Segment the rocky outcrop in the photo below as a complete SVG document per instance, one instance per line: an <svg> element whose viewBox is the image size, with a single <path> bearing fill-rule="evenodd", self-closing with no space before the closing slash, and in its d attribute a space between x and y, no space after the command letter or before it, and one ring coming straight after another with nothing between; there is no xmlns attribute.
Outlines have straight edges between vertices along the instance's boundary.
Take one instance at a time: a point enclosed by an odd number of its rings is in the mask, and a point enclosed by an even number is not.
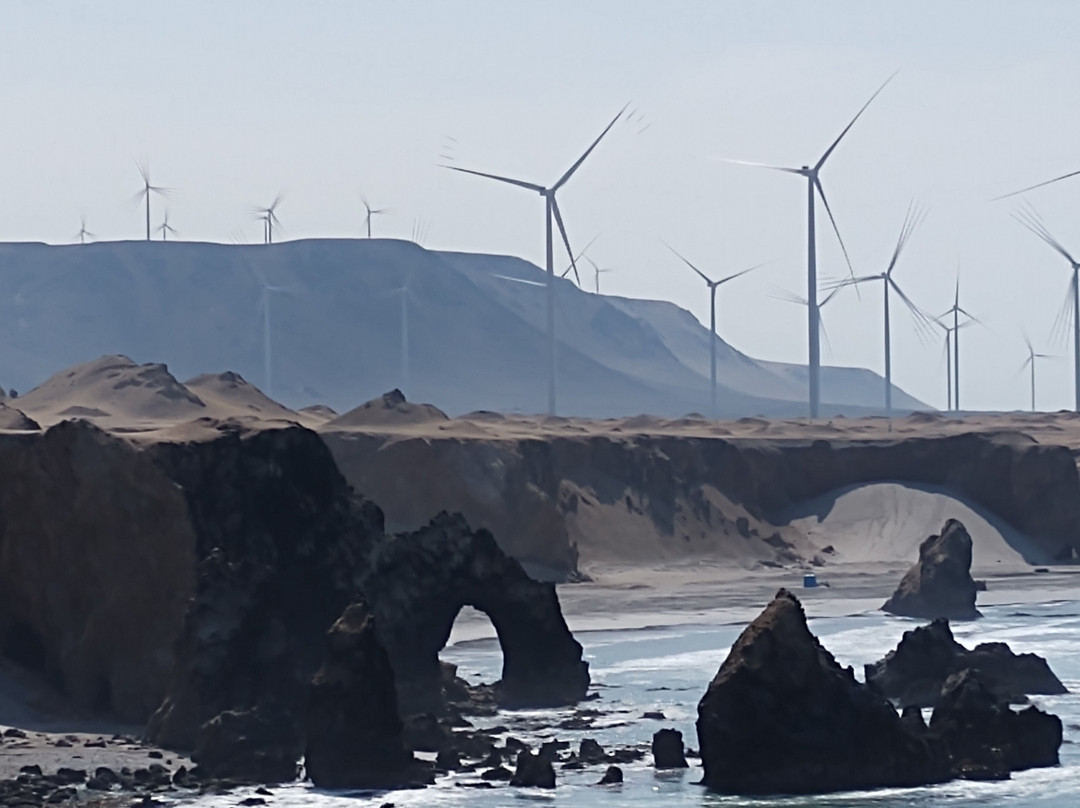
<svg viewBox="0 0 1080 808"><path fill-rule="evenodd" d="M394 788L430 779L421 769L403 743L403 725L399 716L393 674L386 652L378 642L373 619L364 603L350 604L328 633L329 649L324 663L312 680L307 712L305 765L308 776L317 787L336 789ZM442 768L456 768L458 763L444 759Z"/></svg>
<svg viewBox="0 0 1080 808"><path fill-rule="evenodd" d="M801 606L793 594L782 589L762 613L741 634L699 703L697 726L706 786L713 790L740 794L814 793L885 786L910 786L939 782L949 779L947 762L932 742L909 731L888 701L868 687L857 682L850 667L844 670L810 632Z"/></svg>
<svg viewBox="0 0 1080 808"><path fill-rule="evenodd" d="M903 577L895 592L882 607L884 611L903 616L931 619L971 620L981 616L975 607L977 586L970 573L972 557L972 540L963 524L955 519L948 519L939 535L930 536L920 544L918 561Z"/></svg>
<svg viewBox="0 0 1080 808"><path fill-rule="evenodd" d="M326 631L358 593L360 578L373 545L383 539L381 514L376 507L351 492L323 445L311 431L298 427L248 432L223 423L214 439L197 444L161 443L151 449L156 464L180 484L198 540L199 563L196 592L186 615L170 692L148 725L147 736L156 744L177 749L192 749L202 726L223 711L244 712L255 708L280 709L291 717L299 740L309 682L324 657Z"/></svg>
<svg viewBox="0 0 1080 808"><path fill-rule="evenodd" d="M528 751L522 751L517 758L515 771L509 782L511 786L526 787L534 787L552 789L556 787L556 781L554 769L549 759L540 754L534 754Z"/></svg>
<svg viewBox="0 0 1080 808"><path fill-rule="evenodd" d="M947 620L939 619L927 625L905 632L897 647L880 660L865 666L865 681L900 706L932 707L937 704L946 679L968 668L977 671L984 686L999 699L1008 702L1022 702L1027 695L1041 694L1048 695L1067 693L1066 688L1050 669L1045 659L1033 654L1014 654L1006 643L982 643L970 651L954 639Z"/></svg>
<svg viewBox="0 0 1080 808"><path fill-rule="evenodd" d="M1057 765L1059 761L1058 752L1063 738L1062 721L1056 716L1045 713L1033 706L1017 713L996 697L973 669L950 676L929 724L929 736L940 740L947 748L954 776L972 779L1004 779L1011 771Z"/></svg>
<svg viewBox="0 0 1080 808"><path fill-rule="evenodd" d="M298 773L298 761L303 751L296 725L297 718L281 705L268 706L260 705L249 710L226 710L219 713L199 727L192 760L200 765L200 775L248 783L277 783L295 780Z"/></svg>
<svg viewBox="0 0 1080 808"><path fill-rule="evenodd" d="M471 524L489 527L505 551L522 561L571 577L578 561L601 562L631 558L646 561L692 555L722 557L732 543L762 560L788 563L784 548L767 545L767 524L800 503L859 483L903 482L942 487L996 515L1032 541L1029 563L1044 564L1074 544L1080 532L1080 475L1069 447L1040 443L1017 431L868 440L842 436L827 441L761 436L745 438L643 434L627 425L600 435L547 434L540 439L428 434L422 437L321 427L320 431L350 482L381 505L392 530L415 530L437 510L463 513ZM606 539L612 524L623 526L617 544ZM739 531L739 517L749 518L749 530ZM795 547L795 553L806 554L814 549Z"/></svg>
<svg viewBox="0 0 1080 808"><path fill-rule="evenodd" d="M415 533L396 536L379 546L363 588L376 618L379 636L394 669L403 710L417 712L434 709L441 703L444 679L437 655L447 642L455 617L464 606L471 606L488 615L496 631L503 656L502 677L495 689L499 703L509 707L557 706L575 703L585 696L589 682L588 665L582 658L582 648L570 633L563 618L554 586L530 579L519 563L502 552L488 530L471 530L463 517L443 513Z"/></svg>
<svg viewBox="0 0 1080 808"><path fill-rule="evenodd" d="M654 733L652 740L652 751L655 767L659 769L684 768L688 766L685 756L682 733L676 729L665 728Z"/></svg>

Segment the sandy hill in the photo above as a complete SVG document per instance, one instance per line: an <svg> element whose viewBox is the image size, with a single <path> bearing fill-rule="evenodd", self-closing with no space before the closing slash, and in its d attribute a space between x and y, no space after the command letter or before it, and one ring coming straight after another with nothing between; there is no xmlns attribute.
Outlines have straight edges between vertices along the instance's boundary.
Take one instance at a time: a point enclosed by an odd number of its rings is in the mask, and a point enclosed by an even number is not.
<svg viewBox="0 0 1080 808"><path fill-rule="evenodd" d="M237 373L227 372L202 374L184 382L184 386L206 403L216 417L235 417L243 415L250 415L272 419L301 420L300 415L271 399Z"/></svg>
<svg viewBox="0 0 1080 808"><path fill-rule="evenodd" d="M258 385L270 397L295 410L319 403L343 412L397 387L415 401L431 401L450 414L473 411L536 412L546 407L546 347L543 288L504 279L543 280L540 268L515 258L429 251L407 241L365 240L302 240L272 245L223 245L180 242L119 242L82 245L0 244L0 279L11 293L0 300L0 336L5 346L5 383L26 391L57 369L105 355L128 355L139 361L165 362L180 379L211 368L230 368ZM666 303L621 300L584 292L567 280L557 282L559 413L603 418L647 411L670 417L708 409L708 332L686 312ZM756 361L719 342L722 415L798 416L804 413L805 376ZM882 380L873 374L830 369L824 372L825 413L871 413L882 399ZM272 356L272 387L265 374L267 334ZM918 406L897 391L900 406ZM835 388L834 375L848 381Z"/></svg>
<svg viewBox="0 0 1080 808"><path fill-rule="evenodd" d="M436 407L429 404L414 404L407 401L400 390L396 389L365 403L326 423L325 428L395 426L449 421L448 416Z"/></svg>

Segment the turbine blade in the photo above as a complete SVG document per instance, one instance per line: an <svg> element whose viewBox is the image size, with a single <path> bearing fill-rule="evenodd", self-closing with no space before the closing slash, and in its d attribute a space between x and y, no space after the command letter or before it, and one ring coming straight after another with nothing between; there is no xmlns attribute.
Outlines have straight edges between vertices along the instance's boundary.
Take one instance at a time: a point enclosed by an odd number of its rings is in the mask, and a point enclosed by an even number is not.
<svg viewBox="0 0 1080 808"><path fill-rule="evenodd" d="M773 261L767 261L750 267L723 278L715 283L717 286L721 285L756 270L775 262Z"/></svg>
<svg viewBox="0 0 1080 808"><path fill-rule="evenodd" d="M819 160L814 167L815 171L820 169L834 150L859 118L867 108L892 80L897 75L895 71L874 93L863 106L835 140L828 148Z"/></svg>
<svg viewBox="0 0 1080 808"><path fill-rule="evenodd" d="M666 247L681 260L707 283L711 286L715 283L706 275L686 258L679 253L670 245L665 242L664 243Z"/></svg>
<svg viewBox="0 0 1080 808"><path fill-rule="evenodd" d="M578 159L562 176L552 187L552 192L556 191L565 184L582 164L619 119L624 113L629 105L628 102L610 122L582 155Z"/></svg>
<svg viewBox="0 0 1080 808"><path fill-rule="evenodd" d="M913 200L909 205L901 232L899 236L886 272L886 276L890 276L896 265L897 261L912 233L925 217Z"/></svg>
<svg viewBox="0 0 1080 808"><path fill-rule="evenodd" d="M819 311L818 321L819 325L819 329L824 340L826 348L826 356L832 356L833 354L831 343L827 331L824 318L820 316L820 312Z"/></svg>
<svg viewBox="0 0 1080 808"><path fill-rule="evenodd" d="M1033 207L1029 206L1013 214L1014 218L1032 232L1044 242L1072 264L1077 263L1065 247L1052 236Z"/></svg>
<svg viewBox="0 0 1080 808"><path fill-rule="evenodd" d="M814 180L815 186L822 200L835 233L839 242L848 267L850 277L854 279L853 268L849 256L827 199L824 193L822 184L819 179L815 175Z"/></svg>
<svg viewBox="0 0 1080 808"><path fill-rule="evenodd" d="M442 167L452 170L464 173L487 178L513 185L537 192L542 194L547 190L542 186L511 178L463 168L455 166L444 166Z"/></svg>
<svg viewBox="0 0 1080 808"><path fill-rule="evenodd" d="M731 159L727 158L716 158L723 162L734 164L768 169L805 176L807 172L800 168L795 168L742 160Z"/></svg>
<svg viewBox="0 0 1080 808"><path fill-rule="evenodd" d="M1034 185L993 198L991 201L996 201L1025 193L1032 190L1049 185L1074 176L1080 175L1080 171L1074 171L1043 182L1038 183Z"/></svg>
<svg viewBox="0 0 1080 808"><path fill-rule="evenodd" d="M576 262L556 199L552 193L551 200L552 211L568 255L570 259L576 282L580 289L581 282L579 274L576 267Z"/></svg>
<svg viewBox="0 0 1080 808"><path fill-rule="evenodd" d="M579 260L584 256L586 252L595 242L600 236L600 234L596 234L577 254L574 260ZM560 275L561 278L565 278L569 274L573 267L573 263L570 263Z"/></svg>
<svg viewBox="0 0 1080 808"><path fill-rule="evenodd" d="M785 288L776 286L772 288L768 296L773 299L779 300L785 302L803 305L808 305L806 298ZM823 303L818 306L824 305Z"/></svg>
<svg viewBox="0 0 1080 808"><path fill-rule="evenodd" d="M885 280L897 294L905 305L910 313L915 324L917 334L924 345L932 337L931 319L921 308L916 305L896 283L891 277Z"/></svg>
<svg viewBox="0 0 1080 808"><path fill-rule="evenodd" d="M147 162L143 161L137 161L136 164L139 172L144 182L144 185L149 185L149 167Z"/></svg>

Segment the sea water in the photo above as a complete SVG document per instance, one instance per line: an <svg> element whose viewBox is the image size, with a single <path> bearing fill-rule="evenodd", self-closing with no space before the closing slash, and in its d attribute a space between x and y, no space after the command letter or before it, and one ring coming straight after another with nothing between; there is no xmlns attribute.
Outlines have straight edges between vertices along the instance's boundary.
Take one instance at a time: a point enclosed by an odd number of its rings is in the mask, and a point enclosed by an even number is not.
<svg viewBox="0 0 1080 808"><path fill-rule="evenodd" d="M1043 655L1071 693L1063 696L1035 696L1031 701L1062 718L1065 727L1060 766L1015 773L1005 782L955 782L926 788L873 790L808 797L747 798L713 794L697 784L703 773L695 758L687 770L655 771L648 753L637 763L622 765L625 783L614 786L593 786L605 770L603 765L570 772L556 767L558 786L554 791L512 788L500 782L491 790L467 788L461 784L479 781L479 772L443 775L434 786L423 790L348 794L319 790L303 783L279 788L266 800L272 805L320 808L379 806L389 802L397 806L525 806L532 804L589 808L605 806L835 806L890 808L905 806L1037 806L1060 808L1080 806L1080 613L1080 602L1064 601L1035 605L986 607L981 621L953 624L954 636L968 647L987 641L1006 641L1016 653L1033 652ZM574 715L573 709L512 711L476 721L478 727L501 725L535 748L544 739L568 740L574 750L583 737L595 738L604 748L648 744L654 731L667 726L681 730L687 747L696 748L696 704L744 625L697 625L579 633L599 699L581 704L604 713L589 730L561 730L554 725ZM896 646L903 632L921 623L873 612L810 620L810 627L842 665L852 665L861 680L862 664L875 661ZM445 649L441 658L459 665L459 674L474 682L497 680L503 660L496 639L462 642ZM199 805L235 806L247 791L198 799ZM645 712L663 712L664 720L642 718Z"/></svg>

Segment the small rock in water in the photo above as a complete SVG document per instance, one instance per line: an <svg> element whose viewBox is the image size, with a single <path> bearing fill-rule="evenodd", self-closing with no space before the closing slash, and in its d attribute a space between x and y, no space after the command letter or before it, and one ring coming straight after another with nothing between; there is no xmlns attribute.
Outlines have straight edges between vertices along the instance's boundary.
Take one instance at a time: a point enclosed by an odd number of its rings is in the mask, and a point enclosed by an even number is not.
<svg viewBox="0 0 1080 808"><path fill-rule="evenodd" d="M652 742L652 749L655 767L660 769L681 768L687 768L688 764L685 758L682 735L680 731L671 728L658 730L654 735Z"/></svg>
<svg viewBox="0 0 1080 808"><path fill-rule="evenodd" d="M619 766L609 766L602 778L597 784L600 785L621 784L623 781L623 773Z"/></svg>
<svg viewBox="0 0 1080 808"><path fill-rule="evenodd" d="M642 718L644 719L661 720L665 720L666 717L663 712L659 711L648 711L643 713Z"/></svg>
<svg viewBox="0 0 1080 808"><path fill-rule="evenodd" d="M510 782L510 786L549 788L556 788L555 773L550 760L539 754L535 755L528 752L522 752L517 759L516 769Z"/></svg>

